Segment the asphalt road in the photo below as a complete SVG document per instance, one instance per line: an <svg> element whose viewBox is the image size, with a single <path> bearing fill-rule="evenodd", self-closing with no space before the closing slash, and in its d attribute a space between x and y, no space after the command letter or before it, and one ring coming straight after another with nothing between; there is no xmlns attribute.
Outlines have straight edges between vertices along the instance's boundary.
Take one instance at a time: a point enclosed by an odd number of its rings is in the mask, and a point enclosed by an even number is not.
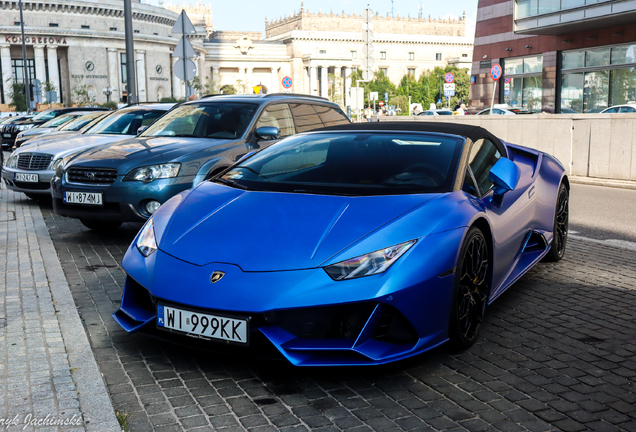
<svg viewBox="0 0 636 432"><path fill-rule="evenodd" d="M636 190L614 188L609 187L573 184L571 188L570 199L570 234L598 240L614 242L618 241L632 243L636 249Z"/></svg>

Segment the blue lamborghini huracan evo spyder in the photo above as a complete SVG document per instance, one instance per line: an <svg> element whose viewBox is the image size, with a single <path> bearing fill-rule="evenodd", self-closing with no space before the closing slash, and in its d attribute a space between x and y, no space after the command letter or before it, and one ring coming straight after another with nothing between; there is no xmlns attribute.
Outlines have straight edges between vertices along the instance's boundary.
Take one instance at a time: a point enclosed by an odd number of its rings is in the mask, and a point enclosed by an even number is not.
<svg viewBox="0 0 636 432"><path fill-rule="evenodd" d="M460 349L471 346L477 338L487 307L521 276L541 260L558 261L563 257L567 241L569 186L562 164L549 154L504 142L480 127L430 122L385 122L337 126L293 136L241 160L217 176L171 198L148 220L126 253L122 264L127 276L121 307L112 316L128 332L141 331L173 342L222 351L281 356L297 366L379 365L414 356L449 341Z"/></svg>

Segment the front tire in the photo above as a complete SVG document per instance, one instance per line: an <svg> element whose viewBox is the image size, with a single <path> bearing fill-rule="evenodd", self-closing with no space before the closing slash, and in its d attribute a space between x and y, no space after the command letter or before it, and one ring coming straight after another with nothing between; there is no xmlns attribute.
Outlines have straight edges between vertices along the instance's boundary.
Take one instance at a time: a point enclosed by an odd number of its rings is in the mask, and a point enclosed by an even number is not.
<svg viewBox="0 0 636 432"><path fill-rule="evenodd" d="M451 306L449 326L449 336L452 346L457 349L465 349L473 345L477 339L484 317L490 290L489 281L490 263L488 245L482 232L477 227L473 227L469 230L461 249L456 270Z"/></svg>
<svg viewBox="0 0 636 432"><path fill-rule="evenodd" d="M86 227L92 230L97 231L101 231L101 232L114 230L120 226L123 222L111 221L106 221L92 220L80 219L80 222Z"/></svg>
<svg viewBox="0 0 636 432"><path fill-rule="evenodd" d="M558 191L557 200L555 208L554 226L553 231L553 237L550 250L543 260L549 262L556 262L560 260L564 257L567 241L569 218L569 193L565 185L562 182Z"/></svg>

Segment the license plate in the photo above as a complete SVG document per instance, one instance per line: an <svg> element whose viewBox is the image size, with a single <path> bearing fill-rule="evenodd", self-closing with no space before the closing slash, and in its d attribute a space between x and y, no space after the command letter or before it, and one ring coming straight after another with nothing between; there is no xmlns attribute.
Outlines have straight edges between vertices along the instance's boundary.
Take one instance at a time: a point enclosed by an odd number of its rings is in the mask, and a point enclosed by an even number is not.
<svg viewBox="0 0 636 432"><path fill-rule="evenodd" d="M14 179L15 181L28 182L37 182L39 181L38 174L17 173L15 173L15 177Z"/></svg>
<svg viewBox="0 0 636 432"><path fill-rule="evenodd" d="M189 336L197 337L201 339L212 339L221 340L244 344L248 342L247 338L248 332L248 321L243 319L238 319L182 310L166 306L157 306L157 325L162 328L175 330L186 333Z"/></svg>
<svg viewBox="0 0 636 432"><path fill-rule="evenodd" d="M3 137L8 138L12 137L11 136L11 134L3 134Z"/></svg>
<svg viewBox="0 0 636 432"><path fill-rule="evenodd" d="M102 198L102 193L76 192L64 192L64 196L63 201L66 203L76 204L99 205L103 205Z"/></svg>

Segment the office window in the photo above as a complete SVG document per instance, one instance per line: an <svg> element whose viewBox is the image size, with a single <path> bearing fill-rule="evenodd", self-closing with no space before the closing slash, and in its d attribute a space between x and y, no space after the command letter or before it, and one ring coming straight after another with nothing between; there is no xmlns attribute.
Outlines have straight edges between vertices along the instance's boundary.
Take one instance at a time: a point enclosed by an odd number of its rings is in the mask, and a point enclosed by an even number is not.
<svg viewBox="0 0 636 432"><path fill-rule="evenodd" d="M388 68L379 68L380 73L384 75L385 76L387 76L388 72Z"/></svg>
<svg viewBox="0 0 636 432"><path fill-rule="evenodd" d="M117 31L117 28L115 27L110 27L110 31Z"/></svg>
<svg viewBox="0 0 636 432"><path fill-rule="evenodd" d="M14 80L19 82L24 80L24 64L22 59L11 59L12 76ZM31 80L37 78L35 71L35 59L27 59L27 65Z"/></svg>
<svg viewBox="0 0 636 432"><path fill-rule="evenodd" d="M126 54L124 53L120 53L121 69L122 84L127 82L127 71L126 58Z"/></svg>
<svg viewBox="0 0 636 432"><path fill-rule="evenodd" d="M58 23L49 23L49 27L58 27Z"/></svg>
<svg viewBox="0 0 636 432"><path fill-rule="evenodd" d="M84 29L90 29L90 26L88 25L81 25L81 28Z"/></svg>
<svg viewBox="0 0 636 432"><path fill-rule="evenodd" d="M414 52L409 52L408 55L408 60L414 60L415 58Z"/></svg>
<svg viewBox="0 0 636 432"><path fill-rule="evenodd" d="M325 54L328 52L325 50L319 50L319 54Z"/></svg>
<svg viewBox="0 0 636 432"><path fill-rule="evenodd" d="M357 59L357 51L353 51L349 52L351 53L351 58L353 59Z"/></svg>
<svg viewBox="0 0 636 432"><path fill-rule="evenodd" d="M466 53L462 54L463 59L464 58L468 57L468 54L464 54Z"/></svg>
<svg viewBox="0 0 636 432"><path fill-rule="evenodd" d="M139 33L139 30L134 30L134 33Z"/></svg>
<svg viewBox="0 0 636 432"><path fill-rule="evenodd" d="M14 24L16 26L20 26L21 24L21 22L19 21L15 21Z"/></svg>
<svg viewBox="0 0 636 432"><path fill-rule="evenodd" d="M387 56L386 58L386 51L381 51L380 54L380 59L382 60L386 60Z"/></svg>
<svg viewBox="0 0 636 432"><path fill-rule="evenodd" d="M436 53L435 56L436 61L441 61L442 59L442 53Z"/></svg>
<svg viewBox="0 0 636 432"><path fill-rule="evenodd" d="M407 69L407 72L410 77L415 77L415 75L416 69L414 68L411 68Z"/></svg>

